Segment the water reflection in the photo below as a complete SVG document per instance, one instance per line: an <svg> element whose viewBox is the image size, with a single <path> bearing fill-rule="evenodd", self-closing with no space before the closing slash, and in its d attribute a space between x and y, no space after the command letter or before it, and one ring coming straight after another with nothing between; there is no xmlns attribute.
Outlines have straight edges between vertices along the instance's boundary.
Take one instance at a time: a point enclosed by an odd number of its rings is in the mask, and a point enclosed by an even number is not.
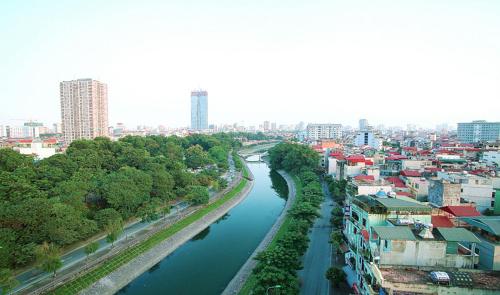
<svg viewBox="0 0 500 295"><path fill-rule="evenodd" d="M151 267L148 271L150 273L152 273L157 270L160 269L160 262L158 262L158 263Z"/></svg>
<svg viewBox="0 0 500 295"><path fill-rule="evenodd" d="M202 240L206 237L207 237L210 232L210 226L206 228L202 231L196 235L191 239L193 241Z"/></svg>
<svg viewBox="0 0 500 295"><path fill-rule="evenodd" d="M288 196L288 186L285 180L277 171L273 170L270 171L270 176L272 183L272 188L278 193L279 197L280 197L286 200Z"/></svg>

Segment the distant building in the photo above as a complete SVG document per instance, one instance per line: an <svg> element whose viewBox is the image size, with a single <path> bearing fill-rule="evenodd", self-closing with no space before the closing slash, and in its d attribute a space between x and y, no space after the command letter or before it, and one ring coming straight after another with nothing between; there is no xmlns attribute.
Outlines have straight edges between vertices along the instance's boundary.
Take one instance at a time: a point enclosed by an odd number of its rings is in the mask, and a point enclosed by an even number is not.
<svg viewBox="0 0 500 295"><path fill-rule="evenodd" d="M458 123L458 131L457 129L458 139L462 142L470 143L475 142L491 142L495 141L500 140L500 122L487 122L483 120L479 120L468 123Z"/></svg>
<svg viewBox="0 0 500 295"><path fill-rule="evenodd" d="M307 127L307 136L309 140L330 139L338 139L342 137L342 125L340 124L308 124Z"/></svg>
<svg viewBox="0 0 500 295"><path fill-rule="evenodd" d="M360 131L367 130L368 130L369 124L368 125L368 120L366 119L360 119L359 122L359 129Z"/></svg>
<svg viewBox="0 0 500 295"><path fill-rule="evenodd" d="M5 136L9 138L19 139L24 138L35 138L39 137L40 133L40 127L24 126L6 126L5 131Z"/></svg>
<svg viewBox="0 0 500 295"><path fill-rule="evenodd" d="M99 81L90 79L77 79L79 80L64 81L60 83L61 118L63 138L66 144L68 144L77 139L92 139L99 136L108 136L108 98L107 85Z"/></svg>
<svg viewBox="0 0 500 295"><path fill-rule="evenodd" d="M382 146L382 140L377 137L374 132L368 131L360 131L356 136L356 137L354 142L356 146L369 146L374 149L380 149Z"/></svg>
<svg viewBox="0 0 500 295"><path fill-rule="evenodd" d="M270 129L270 121L264 121L263 126L263 130L265 131L269 131Z"/></svg>
<svg viewBox="0 0 500 295"><path fill-rule="evenodd" d="M208 129L208 91L199 90L197 91L191 91L191 130L204 130Z"/></svg>

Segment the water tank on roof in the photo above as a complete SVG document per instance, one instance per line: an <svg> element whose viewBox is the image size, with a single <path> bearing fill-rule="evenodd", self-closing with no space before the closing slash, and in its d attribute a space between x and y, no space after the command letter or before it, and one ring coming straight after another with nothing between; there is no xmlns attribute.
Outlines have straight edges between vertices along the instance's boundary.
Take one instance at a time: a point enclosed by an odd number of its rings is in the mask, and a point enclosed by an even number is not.
<svg viewBox="0 0 500 295"><path fill-rule="evenodd" d="M381 198L386 198L387 196L387 194L382 190L381 190L376 193L376 197Z"/></svg>

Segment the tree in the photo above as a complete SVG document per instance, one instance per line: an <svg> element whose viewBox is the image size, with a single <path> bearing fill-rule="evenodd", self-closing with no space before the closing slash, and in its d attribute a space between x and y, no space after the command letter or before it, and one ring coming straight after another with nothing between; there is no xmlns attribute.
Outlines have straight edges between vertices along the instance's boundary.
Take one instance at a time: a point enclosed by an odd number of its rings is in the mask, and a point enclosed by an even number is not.
<svg viewBox="0 0 500 295"><path fill-rule="evenodd" d="M202 147L200 145L196 145L189 147L186 151L185 157L186 157L186 166L192 169L197 169L207 165L212 162L211 161L208 153L204 151Z"/></svg>
<svg viewBox="0 0 500 295"><path fill-rule="evenodd" d="M88 244L87 244L84 249L86 256L87 254L87 260L89 256L97 251L99 247L99 243L96 241L93 242Z"/></svg>
<svg viewBox="0 0 500 295"><path fill-rule="evenodd" d="M94 219L97 223L98 227L101 229L105 229L108 224L113 223L120 223L124 222L119 212L112 208L108 208L100 210L95 214Z"/></svg>
<svg viewBox="0 0 500 295"><path fill-rule="evenodd" d="M120 222L110 222L106 227L107 237L106 235L106 240L109 244L110 242L113 248L114 247L114 243L118 238L123 231L123 224Z"/></svg>
<svg viewBox="0 0 500 295"><path fill-rule="evenodd" d="M343 239L343 235L341 231L339 230L335 230L337 231L332 232L330 237L330 241L337 251L338 252Z"/></svg>
<svg viewBox="0 0 500 295"><path fill-rule="evenodd" d="M306 221L310 224L314 223L313 222L319 215L316 208L311 205L310 203L306 202L298 202L289 212L290 215L295 218L304 220Z"/></svg>
<svg viewBox="0 0 500 295"><path fill-rule="evenodd" d="M209 193L207 188L202 186L200 186L194 185L196 186L192 186L188 187L187 191L186 200L190 202L190 203L194 205L207 204L209 200Z"/></svg>
<svg viewBox="0 0 500 295"><path fill-rule="evenodd" d="M109 174L105 179L101 189L105 200L125 218L127 218L135 214L140 205L149 200L152 187L152 180L151 176L144 172L131 167L122 167L116 172Z"/></svg>
<svg viewBox="0 0 500 295"><path fill-rule="evenodd" d="M1 268L3 269L0 269L0 290L2 294L7 294L16 287L19 283L16 279L11 269L5 268Z"/></svg>
<svg viewBox="0 0 500 295"><path fill-rule="evenodd" d="M38 247L36 252L37 256L37 263L42 270L48 272L53 273L54 278L58 269L62 267L63 263L60 257L60 249L55 245L51 243L44 242L43 244Z"/></svg>
<svg viewBox="0 0 500 295"><path fill-rule="evenodd" d="M338 287L341 282L345 281L346 275L341 268L335 267L330 267L327 271L325 275L328 280L334 285L332 286Z"/></svg>

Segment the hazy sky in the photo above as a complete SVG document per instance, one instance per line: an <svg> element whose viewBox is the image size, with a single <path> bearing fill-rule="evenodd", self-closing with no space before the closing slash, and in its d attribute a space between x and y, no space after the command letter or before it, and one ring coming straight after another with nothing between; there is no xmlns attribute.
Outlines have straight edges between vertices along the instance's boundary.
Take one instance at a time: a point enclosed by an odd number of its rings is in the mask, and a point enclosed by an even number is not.
<svg viewBox="0 0 500 295"><path fill-rule="evenodd" d="M411 122L424 126L477 119L500 120L500 0L427 0L358 1L354 0L254 1L227 0L223 1L122 1L31 1L1 0L0 9L0 122L23 123L15 119L37 119L47 123L59 122L59 81L90 77L107 83L109 90L109 123L123 122L129 126L144 125L188 126L189 122L190 90L201 87L209 92L209 122L256 124L268 119L279 123L328 122L356 125L359 118L367 118L372 124L405 125Z"/></svg>

